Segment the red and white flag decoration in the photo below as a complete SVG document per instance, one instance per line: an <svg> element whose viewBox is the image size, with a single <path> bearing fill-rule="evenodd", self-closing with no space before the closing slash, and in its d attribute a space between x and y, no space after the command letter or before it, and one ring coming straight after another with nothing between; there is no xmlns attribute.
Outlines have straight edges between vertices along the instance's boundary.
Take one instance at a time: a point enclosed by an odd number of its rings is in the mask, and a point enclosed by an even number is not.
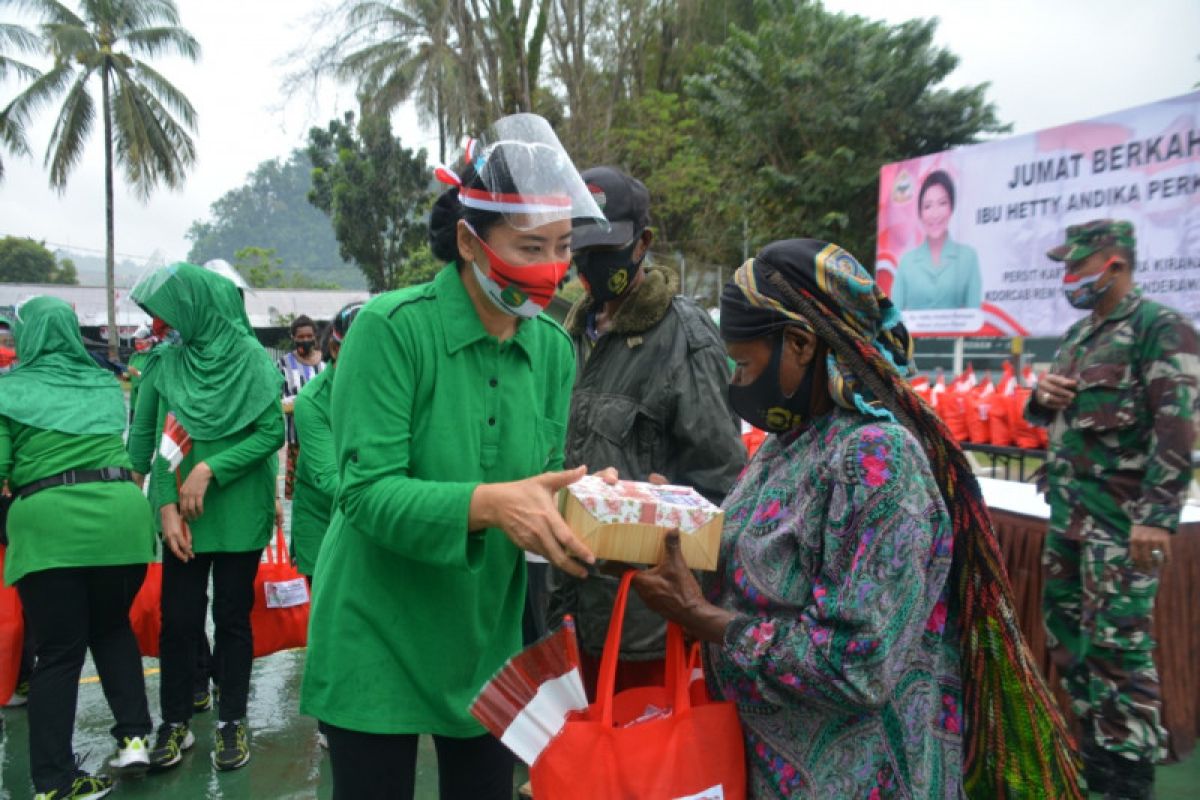
<svg viewBox="0 0 1200 800"><path fill-rule="evenodd" d="M177 471L183 460L190 451L192 446L192 440L173 412L169 412L166 418L158 453L168 464L171 471Z"/></svg>
<svg viewBox="0 0 1200 800"><path fill-rule="evenodd" d="M480 691L469 709L471 714L526 764L532 765L554 737L559 734L570 716L587 708L588 704L581 673L578 647L573 619L566 617L562 628L512 657Z"/></svg>

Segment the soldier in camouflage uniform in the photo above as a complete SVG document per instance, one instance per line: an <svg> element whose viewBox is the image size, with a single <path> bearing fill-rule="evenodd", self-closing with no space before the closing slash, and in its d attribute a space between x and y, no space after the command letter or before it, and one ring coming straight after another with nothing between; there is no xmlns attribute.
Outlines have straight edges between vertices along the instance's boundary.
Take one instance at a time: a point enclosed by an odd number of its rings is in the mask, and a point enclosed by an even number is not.
<svg viewBox="0 0 1200 800"><path fill-rule="evenodd" d="M1153 796L1153 764L1165 755L1166 733L1162 725L1159 680L1153 660L1152 616L1160 572L1170 558L1170 535L1176 530L1190 479L1200 360L1194 327L1177 312L1145 298L1133 283L1135 244L1133 226L1127 221L1099 220L1067 228L1067 242L1049 251L1049 258L1065 263L1064 289L1072 306L1093 311L1068 329L1052 368L1030 400L1024 416L1051 429L1051 453L1045 469L1051 516L1043 559L1045 574L1044 610L1051 654L1082 724L1085 774L1092 791L1104 791L1104 798L1140 798Z"/></svg>

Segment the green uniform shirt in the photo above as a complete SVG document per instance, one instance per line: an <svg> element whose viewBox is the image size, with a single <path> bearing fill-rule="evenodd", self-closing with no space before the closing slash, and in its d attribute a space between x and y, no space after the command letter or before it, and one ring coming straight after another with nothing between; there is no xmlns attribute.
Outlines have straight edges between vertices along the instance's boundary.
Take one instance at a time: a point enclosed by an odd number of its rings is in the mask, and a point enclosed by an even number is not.
<svg viewBox="0 0 1200 800"><path fill-rule="evenodd" d="M212 470L213 476L205 495L203 515L189 523L195 553L246 552L263 549L270 540L274 524L278 460L276 454L283 443L282 405L278 398L263 410L257 419L241 430L215 440L193 440L192 449L180 465L178 481L162 457L154 458L152 490L156 508L178 501L178 488L196 464L204 460ZM163 421L168 410L160 395L159 419ZM151 384L143 387L143 391L151 389Z"/></svg>
<svg viewBox="0 0 1200 800"><path fill-rule="evenodd" d="M293 419L301 447L297 458L291 520L292 555L300 574L313 575L319 550L332 515L334 496L337 486L337 466L333 443L330 417L334 368L327 368L305 385L295 399Z"/></svg>
<svg viewBox="0 0 1200 800"><path fill-rule="evenodd" d="M13 501L7 524L10 542L5 559L4 583L11 585L28 573L54 568L102 566L147 563L155 558L150 506L133 482L89 482L45 489L29 497ZM72 469L130 467L120 434L70 434L27 426L0 416L0 480L7 479L14 488Z"/></svg>
<svg viewBox="0 0 1200 800"><path fill-rule="evenodd" d="M479 689L520 646L526 578L524 556L499 530L467 531L471 495L479 483L515 480L561 468L566 418L574 376L574 358L567 333L545 315L521 322L515 336L503 343L486 333L455 267L449 265L432 282L376 297L360 311L340 352L334 379L333 432L341 480L334 516L316 564L308 657L301 697L301 712L346 729L374 733L429 733L469 738L485 732L466 710Z"/></svg>
<svg viewBox="0 0 1200 800"><path fill-rule="evenodd" d="M1092 314L1075 323L1068 331L1056 355L1052 373L1077 379L1076 398L1059 414L1037 404L1035 391L1024 416L1034 423L1051 428L1051 457L1047 464L1052 530L1072 539L1104 539L1125 545L1132 524L1176 530L1192 472L1191 462L1200 370L1196 334L1191 324L1174 311L1145 298L1135 289L1105 318L1097 321Z"/></svg>
<svg viewBox="0 0 1200 800"><path fill-rule="evenodd" d="M977 254L974 249L946 238L938 265L933 264L932 255L927 241L904 254L900 259L891 296L894 303L901 310L915 310L961 308L979 308L982 298L982 282Z"/></svg>

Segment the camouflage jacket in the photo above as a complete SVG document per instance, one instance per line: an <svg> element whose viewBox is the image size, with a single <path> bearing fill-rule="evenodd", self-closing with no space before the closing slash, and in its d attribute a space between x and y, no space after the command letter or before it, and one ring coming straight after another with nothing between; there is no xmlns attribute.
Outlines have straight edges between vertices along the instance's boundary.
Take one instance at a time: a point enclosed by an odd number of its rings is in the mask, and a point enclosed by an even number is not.
<svg viewBox="0 0 1200 800"><path fill-rule="evenodd" d="M1052 511L1051 526L1070 538L1086 538L1089 523L1111 534L1127 536L1131 525L1145 525L1175 531L1192 475L1191 456L1195 436L1200 368L1196 331L1179 313L1145 298L1136 288L1104 319L1097 321L1091 314L1070 327L1057 352L1052 372L1078 380L1074 402L1058 414L1038 404L1035 391L1024 414L1032 423L1050 427L1051 437L1047 474Z"/></svg>

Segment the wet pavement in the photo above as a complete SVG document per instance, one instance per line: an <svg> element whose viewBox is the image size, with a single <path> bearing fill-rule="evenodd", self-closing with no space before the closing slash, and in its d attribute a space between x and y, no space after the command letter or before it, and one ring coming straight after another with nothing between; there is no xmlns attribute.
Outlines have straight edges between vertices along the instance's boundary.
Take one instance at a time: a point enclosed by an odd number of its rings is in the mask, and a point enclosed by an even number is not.
<svg viewBox="0 0 1200 800"><path fill-rule="evenodd" d="M248 711L252 759L243 769L219 773L211 765L215 711L196 714L191 723L197 741L178 768L161 773L121 779L112 798L166 798L223 800L331 798L332 790L325 751L317 745L315 720L298 715L299 686L303 668L304 650L292 650L255 660ZM85 667L79 695L75 740L76 753L84 758L83 768L93 772L102 771L115 746L108 730L113 721L90 661ZM29 778L26 714L19 709L2 709L3 731L0 735L0 800L23 800L33 796ZM431 740L424 736L419 754L416 799L436 798L436 763ZM158 661L143 659L152 716L158 722ZM518 769L518 780L524 780L524 769Z"/></svg>

